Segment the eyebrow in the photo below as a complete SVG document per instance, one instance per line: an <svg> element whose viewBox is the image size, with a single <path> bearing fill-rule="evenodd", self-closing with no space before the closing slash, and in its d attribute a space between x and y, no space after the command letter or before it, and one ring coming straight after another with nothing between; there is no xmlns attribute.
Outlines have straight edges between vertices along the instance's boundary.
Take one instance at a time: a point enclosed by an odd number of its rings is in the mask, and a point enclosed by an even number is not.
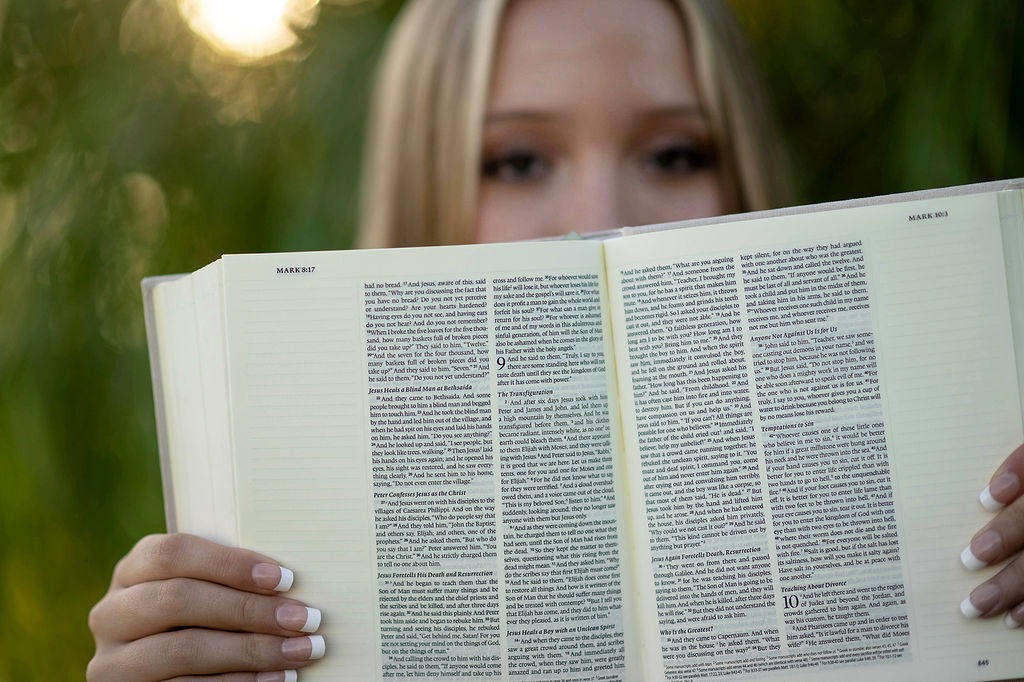
<svg viewBox="0 0 1024 682"><path fill-rule="evenodd" d="M512 109L485 114L484 124L499 123L505 121L552 121L565 120L566 117L556 112L528 109ZM703 107L698 104L681 104L675 105L657 106L642 112L643 118L656 118L676 116L690 118L694 117L707 118L707 113Z"/></svg>
<svg viewBox="0 0 1024 682"><path fill-rule="evenodd" d="M644 112L644 116L653 118L658 117L676 116L691 117L707 117L707 113L705 109L698 104L684 104L682 105L671 105L653 108Z"/></svg>
<svg viewBox="0 0 1024 682"><path fill-rule="evenodd" d="M547 111L533 110L509 110L486 114L484 123L486 124L503 122L508 120L546 121L563 119L565 116Z"/></svg>

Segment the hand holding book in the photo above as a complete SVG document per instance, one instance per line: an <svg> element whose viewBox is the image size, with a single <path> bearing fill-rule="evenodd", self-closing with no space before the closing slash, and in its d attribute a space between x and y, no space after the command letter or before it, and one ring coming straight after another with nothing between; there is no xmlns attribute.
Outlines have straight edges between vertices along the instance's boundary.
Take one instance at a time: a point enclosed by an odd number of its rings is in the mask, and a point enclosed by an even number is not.
<svg viewBox="0 0 1024 682"><path fill-rule="evenodd" d="M289 672L306 666L323 655L323 643L297 633L316 632L321 614L297 601L274 596L291 588L292 572L268 558L247 550L225 547L185 533L144 538L117 566L109 593L89 614L98 649L86 675L91 680L162 680L178 675L214 674L235 670L267 673L256 678L262 682L289 681ZM1001 465L981 498L987 509L1000 512L976 537L995 530L1000 540L987 542L973 551L970 568L996 564L1018 553L1024 542L1024 520L1013 504L1020 499L1020 480L1024 479L1024 446L1020 446ZM970 617L1006 612L1007 624L1017 628L1024 619L1024 571L1010 564L974 591L973 608L961 607ZM1013 563L1023 561L1018 554ZM189 652L177 657L177 651Z"/></svg>
<svg viewBox="0 0 1024 682"><path fill-rule="evenodd" d="M1019 553L1024 544L1024 499L1021 495L1024 478L1024 444L1014 450L994 474L980 497L982 505L990 511L997 512L996 516L977 533L960 557L967 569L976 570L1011 559L998 574L976 588L960 607L964 615L971 618L1005 613L1005 622L1008 627L1017 628L1024 622L1024 555Z"/></svg>
<svg viewBox="0 0 1024 682"><path fill-rule="evenodd" d="M324 654L324 641L320 635L302 635L319 629L321 612L279 594L290 589L294 574L269 558L247 550L226 547L186 533L144 537L116 567L108 594L93 608L89 621L98 647L87 673L88 679L108 682L154 680L237 671L269 672L257 679L268 682L286 679Z"/></svg>
<svg viewBox="0 0 1024 682"><path fill-rule="evenodd" d="M836 680L863 673L918 678L982 679L1021 671L1017 635L997 622L968 622L955 607L977 579L953 558L984 518L974 501L986 470L1024 438L1021 415L1020 285L1020 190L789 215L625 236L607 241L226 257L194 275L151 287L150 328L170 526L285 558L306 578L296 595L326 608L328 637L346 648L303 674L310 680L533 675L538 680L630 679L681 680L700 676L825 674ZM973 558L993 565L1021 547L1020 500L1005 474L1023 475L1015 453L991 479L990 496L1007 507L990 522L1004 544L999 553L979 533ZM987 583L1002 590L996 604L982 602L986 587L976 589L975 611L991 616L1019 601L1024 588L1013 565Z"/></svg>

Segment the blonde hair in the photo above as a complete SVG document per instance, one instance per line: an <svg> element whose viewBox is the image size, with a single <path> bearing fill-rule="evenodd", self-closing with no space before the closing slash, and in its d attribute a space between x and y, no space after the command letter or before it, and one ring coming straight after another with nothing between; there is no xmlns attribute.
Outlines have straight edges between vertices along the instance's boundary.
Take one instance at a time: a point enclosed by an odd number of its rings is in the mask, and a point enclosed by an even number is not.
<svg viewBox="0 0 1024 682"><path fill-rule="evenodd" d="M359 247L384 247L474 242L475 201L478 189L483 122L501 22L509 0L414 0L405 7L393 30L380 67L370 114L364 169ZM711 124L726 186L735 187L734 208L743 211L774 207L787 201L788 185L782 152L748 48L727 6L713 0L674 0L683 21L699 95Z"/></svg>

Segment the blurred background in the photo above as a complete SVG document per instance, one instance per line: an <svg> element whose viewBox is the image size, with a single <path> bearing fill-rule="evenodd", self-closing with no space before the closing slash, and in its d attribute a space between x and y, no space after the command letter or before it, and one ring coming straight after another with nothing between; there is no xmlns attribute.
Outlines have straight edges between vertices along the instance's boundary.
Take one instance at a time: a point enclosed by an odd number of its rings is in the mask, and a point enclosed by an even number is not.
<svg viewBox="0 0 1024 682"><path fill-rule="evenodd" d="M0 681L81 679L93 649L85 615L105 591L112 567L140 536L164 530L152 400L139 291L142 276L195 270L226 252L346 248L354 232L363 126L373 66L398 0L0 0ZM1013 0L901 3L731 0L761 64L792 158L797 203L805 203L1024 176L1024 10Z"/></svg>

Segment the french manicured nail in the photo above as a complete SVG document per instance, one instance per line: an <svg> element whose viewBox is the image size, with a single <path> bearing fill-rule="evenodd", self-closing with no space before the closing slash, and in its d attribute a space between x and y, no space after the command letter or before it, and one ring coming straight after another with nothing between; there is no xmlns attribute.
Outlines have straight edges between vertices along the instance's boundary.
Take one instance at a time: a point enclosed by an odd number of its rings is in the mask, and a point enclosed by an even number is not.
<svg viewBox="0 0 1024 682"><path fill-rule="evenodd" d="M1020 479L1015 473L1005 472L992 481L980 494L979 501L984 508L993 513L1003 508L1006 504L995 498L1000 498L1010 500L1015 498L1020 490Z"/></svg>
<svg viewBox="0 0 1024 682"><path fill-rule="evenodd" d="M971 549L971 545L969 545L963 549L960 555L960 559L962 563L968 570L975 571L985 567L986 563L976 558Z"/></svg>
<svg viewBox="0 0 1024 682"><path fill-rule="evenodd" d="M256 585L265 589L271 589L280 592L288 591L292 586L294 579L294 573L289 569L271 564L267 563L257 563L252 570L252 579Z"/></svg>
<svg viewBox="0 0 1024 682"><path fill-rule="evenodd" d="M266 672L258 673L256 677L256 682L297 682L298 679L297 670L285 670L287 671Z"/></svg>
<svg viewBox="0 0 1024 682"><path fill-rule="evenodd" d="M970 570L978 570L986 566L998 557L1003 545L1001 536L997 531L990 529L978 535L971 542L961 553L960 558L964 566Z"/></svg>
<svg viewBox="0 0 1024 682"><path fill-rule="evenodd" d="M316 660L322 658L325 653L325 641L323 637L319 635L310 635L310 636L290 638L283 640L281 651L284 657L290 660L302 661L309 660Z"/></svg>
<svg viewBox="0 0 1024 682"><path fill-rule="evenodd" d="M275 617L281 628L308 633L313 633L319 628L321 621L321 611L315 608L292 604L281 604L275 611Z"/></svg>
<svg viewBox="0 0 1024 682"><path fill-rule="evenodd" d="M963 600L960 605L961 613L967 618L974 619L993 608L999 600L1001 592L999 587L992 583L985 583L974 590L969 597Z"/></svg>
<svg viewBox="0 0 1024 682"><path fill-rule="evenodd" d="M1012 611L1010 611L1005 614L1004 622L1007 628L1013 629L1021 627L1021 623L1017 620Z"/></svg>
<svg viewBox="0 0 1024 682"><path fill-rule="evenodd" d="M991 485L985 487L979 496L979 501L983 508L990 512L995 512L1000 510L1004 505L993 498L991 494Z"/></svg>

